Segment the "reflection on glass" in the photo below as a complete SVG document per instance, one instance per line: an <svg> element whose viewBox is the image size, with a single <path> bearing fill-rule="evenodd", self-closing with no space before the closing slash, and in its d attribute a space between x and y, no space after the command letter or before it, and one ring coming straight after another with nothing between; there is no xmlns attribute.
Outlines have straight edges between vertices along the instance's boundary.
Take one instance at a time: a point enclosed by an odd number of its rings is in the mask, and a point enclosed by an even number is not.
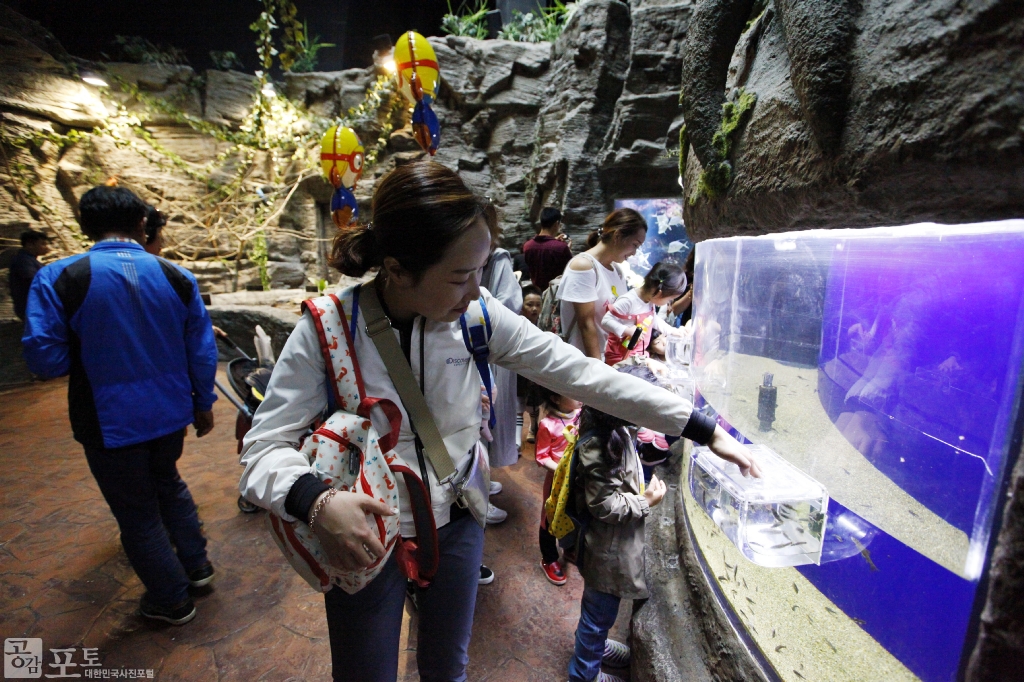
<svg viewBox="0 0 1024 682"><path fill-rule="evenodd" d="M1006 465L1024 343L1024 220L964 226L923 225L859 230L812 231L763 237L711 240L698 244L695 267L694 367L699 401L739 436L770 449L827 488L830 499L818 565L800 566L800 573L922 679L949 679L956 671L972 613Z"/></svg>

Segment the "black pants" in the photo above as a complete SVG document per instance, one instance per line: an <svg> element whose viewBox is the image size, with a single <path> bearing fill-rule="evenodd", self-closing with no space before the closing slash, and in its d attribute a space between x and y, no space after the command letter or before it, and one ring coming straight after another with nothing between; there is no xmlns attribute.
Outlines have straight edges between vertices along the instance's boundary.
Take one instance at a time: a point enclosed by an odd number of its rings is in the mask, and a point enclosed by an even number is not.
<svg viewBox="0 0 1024 682"><path fill-rule="evenodd" d="M545 528L541 527L539 530L539 543L543 564L549 564L559 559L559 556L556 538Z"/></svg>
<svg viewBox="0 0 1024 682"><path fill-rule="evenodd" d="M153 440L120 448L109 449L85 447L85 452L88 463L102 493L118 523L123 547L131 565L145 586L153 603L164 606L176 606L188 597L189 580L187 573L207 564L206 543L199 526L197 510L187 486L178 474L176 463L182 454L184 429Z"/></svg>

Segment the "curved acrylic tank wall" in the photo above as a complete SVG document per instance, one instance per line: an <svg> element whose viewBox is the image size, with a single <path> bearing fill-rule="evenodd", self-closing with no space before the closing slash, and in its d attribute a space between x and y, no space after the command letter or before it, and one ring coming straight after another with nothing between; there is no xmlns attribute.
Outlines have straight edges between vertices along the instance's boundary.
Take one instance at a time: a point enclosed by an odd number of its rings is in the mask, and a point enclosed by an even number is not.
<svg viewBox="0 0 1024 682"><path fill-rule="evenodd" d="M1024 348L1024 220L964 226L921 225L860 230L812 231L760 237L711 240L697 245L694 318L698 403L746 441L765 445L825 486L830 498L821 565L765 569L747 562L688 494L685 501L689 523L709 578L771 667L782 679L887 680L902 679L955 680L972 637L978 590L1010 457L1008 450ZM770 424L758 419L759 390L765 374L773 374L775 414Z"/></svg>

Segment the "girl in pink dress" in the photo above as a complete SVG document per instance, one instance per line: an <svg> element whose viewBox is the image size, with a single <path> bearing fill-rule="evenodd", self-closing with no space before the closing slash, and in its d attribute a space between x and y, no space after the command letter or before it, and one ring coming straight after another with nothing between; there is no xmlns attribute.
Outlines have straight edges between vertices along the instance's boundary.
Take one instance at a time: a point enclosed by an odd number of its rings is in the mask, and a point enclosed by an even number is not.
<svg viewBox="0 0 1024 682"><path fill-rule="evenodd" d="M538 465L547 469L543 487L543 501L550 496L554 473L568 445L567 432L575 436L578 431L578 417L582 403L539 387L542 393L545 416L539 421L537 432L535 454ZM541 520L539 534L539 542L541 553L541 567L548 581L557 586L565 585L567 579L563 566L559 561L557 542L547 529L547 520L542 507Z"/></svg>

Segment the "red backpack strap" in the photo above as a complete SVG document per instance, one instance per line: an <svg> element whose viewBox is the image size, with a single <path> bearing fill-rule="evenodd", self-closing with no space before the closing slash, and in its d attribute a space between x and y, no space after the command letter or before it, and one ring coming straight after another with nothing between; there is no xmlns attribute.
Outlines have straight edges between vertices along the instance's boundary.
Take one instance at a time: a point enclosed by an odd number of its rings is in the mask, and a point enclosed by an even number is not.
<svg viewBox="0 0 1024 682"><path fill-rule="evenodd" d="M365 397L365 390L342 303L336 295L331 295L304 301L302 305L305 310L309 311L316 327L319 341L329 379L328 384L336 408L354 412Z"/></svg>

